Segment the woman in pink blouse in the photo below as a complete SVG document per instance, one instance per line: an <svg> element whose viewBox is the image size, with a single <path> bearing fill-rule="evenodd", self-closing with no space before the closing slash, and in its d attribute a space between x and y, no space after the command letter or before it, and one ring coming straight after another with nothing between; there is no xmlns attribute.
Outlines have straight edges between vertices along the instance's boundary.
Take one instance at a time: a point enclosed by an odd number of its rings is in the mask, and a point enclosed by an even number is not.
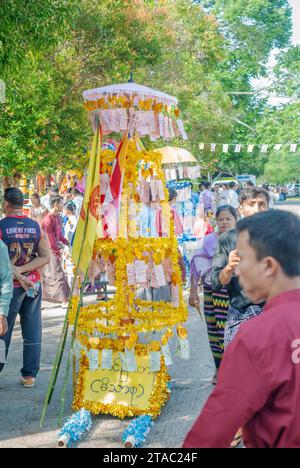
<svg viewBox="0 0 300 468"><path fill-rule="evenodd" d="M70 288L64 271L61 263L62 251L63 245L69 245L68 240L62 235L62 225L60 217L60 214L63 210L62 199L58 196L50 197L50 212L42 219L42 227L46 234L51 248L51 256L50 263L44 268L42 277L43 285L43 300L56 303L62 303L64 308L67 304L70 292Z"/></svg>

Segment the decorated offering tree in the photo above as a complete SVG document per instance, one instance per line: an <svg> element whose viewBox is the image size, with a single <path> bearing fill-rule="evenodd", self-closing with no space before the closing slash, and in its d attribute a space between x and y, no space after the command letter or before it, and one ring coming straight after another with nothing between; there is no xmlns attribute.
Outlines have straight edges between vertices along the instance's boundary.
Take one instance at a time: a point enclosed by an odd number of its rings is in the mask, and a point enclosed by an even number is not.
<svg viewBox="0 0 300 468"><path fill-rule="evenodd" d="M69 309L68 320L73 326L72 352L77 357L79 370L75 384L74 409L84 408L95 414L106 413L121 417L149 414L154 417L159 414L162 406L169 397L167 366L173 363L169 343L170 339L175 335L182 358L189 359L189 346L186 330L183 325L187 318L187 309L183 298L178 246L174 230L173 212L169 204L160 152L146 151L140 138L148 134L153 141L160 138L170 140L177 135L186 138L175 98L132 83L84 91L85 106L90 113L92 125L95 133L92 147L84 201L73 247L73 261L87 279L90 269L98 266L105 270L110 284L116 288L115 294L110 301L84 306L81 295L73 295ZM109 134L110 144L105 143ZM121 137L120 143L111 138L117 139Z"/></svg>

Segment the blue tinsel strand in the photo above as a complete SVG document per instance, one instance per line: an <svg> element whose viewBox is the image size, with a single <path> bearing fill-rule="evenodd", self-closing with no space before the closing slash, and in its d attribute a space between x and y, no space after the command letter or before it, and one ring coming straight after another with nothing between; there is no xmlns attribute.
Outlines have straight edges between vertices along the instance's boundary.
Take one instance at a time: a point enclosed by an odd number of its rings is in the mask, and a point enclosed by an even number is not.
<svg viewBox="0 0 300 468"><path fill-rule="evenodd" d="M90 412L82 408L81 410L72 415L70 419L66 422L61 430L58 435L59 438L65 435L70 435L70 440L68 444L68 448L69 447L73 446L76 442L80 440L82 436L85 432L90 431L92 425Z"/></svg>
<svg viewBox="0 0 300 468"><path fill-rule="evenodd" d="M187 187L193 187L193 184L191 182L187 181L180 182L174 181L168 181L166 185L167 188L173 188L179 190L183 189Z"/></svg>
<svg viewBox="0 0 300 468"><path fill-rule="evenodd" d="M124 444L129 436L133 436L135 440L135 446L138 447L142 446L144 444L152 426L154 425L152 417L149 415L142 415L132 420L127 428L124 432L122 440Z"/></svg>

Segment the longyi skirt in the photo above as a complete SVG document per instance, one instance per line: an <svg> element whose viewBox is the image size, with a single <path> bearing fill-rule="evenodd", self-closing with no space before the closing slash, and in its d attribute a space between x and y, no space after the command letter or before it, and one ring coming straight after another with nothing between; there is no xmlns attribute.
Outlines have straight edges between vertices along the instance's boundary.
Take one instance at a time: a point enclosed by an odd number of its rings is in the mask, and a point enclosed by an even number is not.
<svg viewBox="0 0 300 468"><path fill-rule="evenodd" d="M43 295L42 299L49 302L56 303L67 302L69 298L70 292L70 288L67 279L67 277L63 269L60 259L51 251L50 262L43 269L42 275Z"/></svg>

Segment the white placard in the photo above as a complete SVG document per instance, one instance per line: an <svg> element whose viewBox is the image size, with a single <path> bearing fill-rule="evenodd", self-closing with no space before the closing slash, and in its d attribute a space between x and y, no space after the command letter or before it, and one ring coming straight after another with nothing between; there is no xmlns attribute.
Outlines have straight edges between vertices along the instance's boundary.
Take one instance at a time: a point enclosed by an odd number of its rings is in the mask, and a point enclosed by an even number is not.
<svg viewBox="0 0 300 468"><path fill-rule="evenodd" d="M128 123L127 110L125 109L119 109L120 128L120 131L125 131L127 129Z"/></svg>
<svg viewBox="0 0 300 468"><path fill-rule="evenodd" d="M216 144L215 143L211 143L211 152L215 152L216 150Z"/></svg>
<svg viewBox="0 0 300 468"><path fill-rule="evenodd" d="M166 366L170 366L173 365L173 362L170 349L169 344L162 346L162 352L164 357L164 361Z"/></svg>
<svg viewBox="0 0 300 468"><path fill-rule="evenodd" d="M141 111L140 113L139 120L139 129L141 136L143 136L149 134L148 117L146 112Z"/></svg>
<svg viewBox="0 0 300 468"><path fill-rule="evenodd" d="M163 187L163 184L161 180L157 180L157 187L159 199L161 201L165 201L165 195Z"/></svg>
<svg viewBox="0 0 300 468"><path fill-rule="evenodd" d="M183 168L184 167L180 166L178 168L178 173L179 179L183 179L184 178L183 175Z"/></svg>
<svg viewBox="0 0 300 468"><path fill-rule="evenodd" d="M157 199L158 193L157 184L155 180L151 180L150 183L151 197L151 199L154 203Z"/></svg>
<svg viewBox="0 0 300 468"><path fill-rule="evenodd" d="M177 284L176 286L172 285L172 305L175 307L179 307L179 288Z"/></svg>
<svg viewBox="0 0 300 468"><path fill-rule="evenodd" d="M101 126L104 133L112 131L111 130L111 126L110 115L111 117L110 109L104 109L100 111L100 116Z"/></svg>
<svg viewBox="0 0 300 468"><path fill-rule="evenodd" d="M184 359L189 359L190 357L190 348L188 339L179 339L180 351L181 357Z"/></svg>
<svg viewBox="0 0 300 468"><path fill-rule="evenodd" d="M159 132L161 137L164 137L164 116L163 114L159 114Z"/></svg>
<svg viewBox="0 0 300 468"><path fill-rule="evenodd" d="M134 264L135 274L136 283L140 284L141 283L145 283L147 282L146 271L146 263L143 261L136 260Z"/></svg>
<svg viewBox="0 0 300 468"><path fill-rule="evenodd" d="M159 372L161 368L161 360L160 362L161 352L159 351L155 351L157 352L150 352L150 371L153 372Z"/></svg>
<svg viewBox="0 0 300 468"><path fill-rule="evenodd" d="M168 139L169 141L170 137L169 120L167 116L165 116L164 119L164 137L167 141Z"/></svg>
<svg viewBox="0 0 300 468"><path fill-rule="evenodd" d="M235 148L234 152L236 153L240 153L241 151L242 145L238 144L235 146Z"/></svg>
<svg viewBox="0 0 300 468"><path fill-rule="evenodd" d="M187 140L188 138L186 132L185 132L182 120L178 119L180 120L177 120L177 125L181 135L183 139L183 140Z"/></svg>
<svg viewBox="0 0 300 468"><path fill-rule="evenodd" d="M177 178L176 169L170 169L170 176L171 180L177 180Z"/></svg>
<svg viewBox="0 0 300 468"><path fill-rule="evenodd" d="M262 145L261 150L262 153L267 153L268 149L268 145L264 144L266 145Z"/></svg>
<svg viewBox="0 0 300 468"><path fill-rule="evenodd" d="M159 287L166 286L166 280L164 272L164 269L162 264L158 265L156 265L154 266L154 270L158 286Z"/></svg>
<svg viewBox="0 0 300 468"><path fill-rule="evenodd" d="M98 370L99 366L99 362L98 357L99 359L99 353L98 349L90 349L88 353L89 363L89 369L92 370Z"/></svg>
<svg viewBox="0 0 300 468"><path fill-rule="evenodd" d="M137 371L137 366L135 354L134 350L131 350L125 349L125 356L127 367L128 372L133 372Z"/></svg>
<svg viewBox="0 0 300 468"><path fill-rule="evenodd" d="M248 151L248 153L252 153L254 148L254 145L248 145L247 153Z"/></svg>
<svg viewBox="0 0 300 468"><path fill-rule="evenodd" d="M172 139L175 138L175 135L173 127L173 123L171 118L169 118L169 125L170 135Z"/></svg>
<svg viewBox="0 0 300 468"><path fill-rule="evenodd" d="M282 144L277 144L274 146L274 150L277 151L281 150L282 146Z"/></svg>
<svg viewBox="0 0 300 468"><path fill-rule="evenodd" d="M228 153L229 145L227 144L223 144L223 153Z"/></svg>
<svg viewBox="0 0 300 468"><path fill-rule="evenodd" d="M203 143L199 143L199 148L200 150L204 150L205 148L205 144Z"/></svg>
<svg viewBox="0 0 300 468"><path fill-rule="evenodd" d="M112 369L113 350L111 349L103 349L102 352L102 369L108 369L108 370Z"/></svg>
<svg viewBox="0 0 300 468"><path fill-rule="evenodd" d="M130 285L134 285L136 284L135 273L135 265L133 264L128 264L126 265L127 273L127 284Z"/></svg>
<svg viewBox="0 0 300 468"><path fill-rule="evenodd" d="M149 128L150 134L155 134L156 132L156 127L155 116L154 111L149 111L147 112L148 118Z"/></svg>
<svg viewBox="0 0 300 468"><path fill-rule="evenodd" d="M297 148L297 144L292 144L290 147L290 151L292 152L296 152Z"/></svg>

